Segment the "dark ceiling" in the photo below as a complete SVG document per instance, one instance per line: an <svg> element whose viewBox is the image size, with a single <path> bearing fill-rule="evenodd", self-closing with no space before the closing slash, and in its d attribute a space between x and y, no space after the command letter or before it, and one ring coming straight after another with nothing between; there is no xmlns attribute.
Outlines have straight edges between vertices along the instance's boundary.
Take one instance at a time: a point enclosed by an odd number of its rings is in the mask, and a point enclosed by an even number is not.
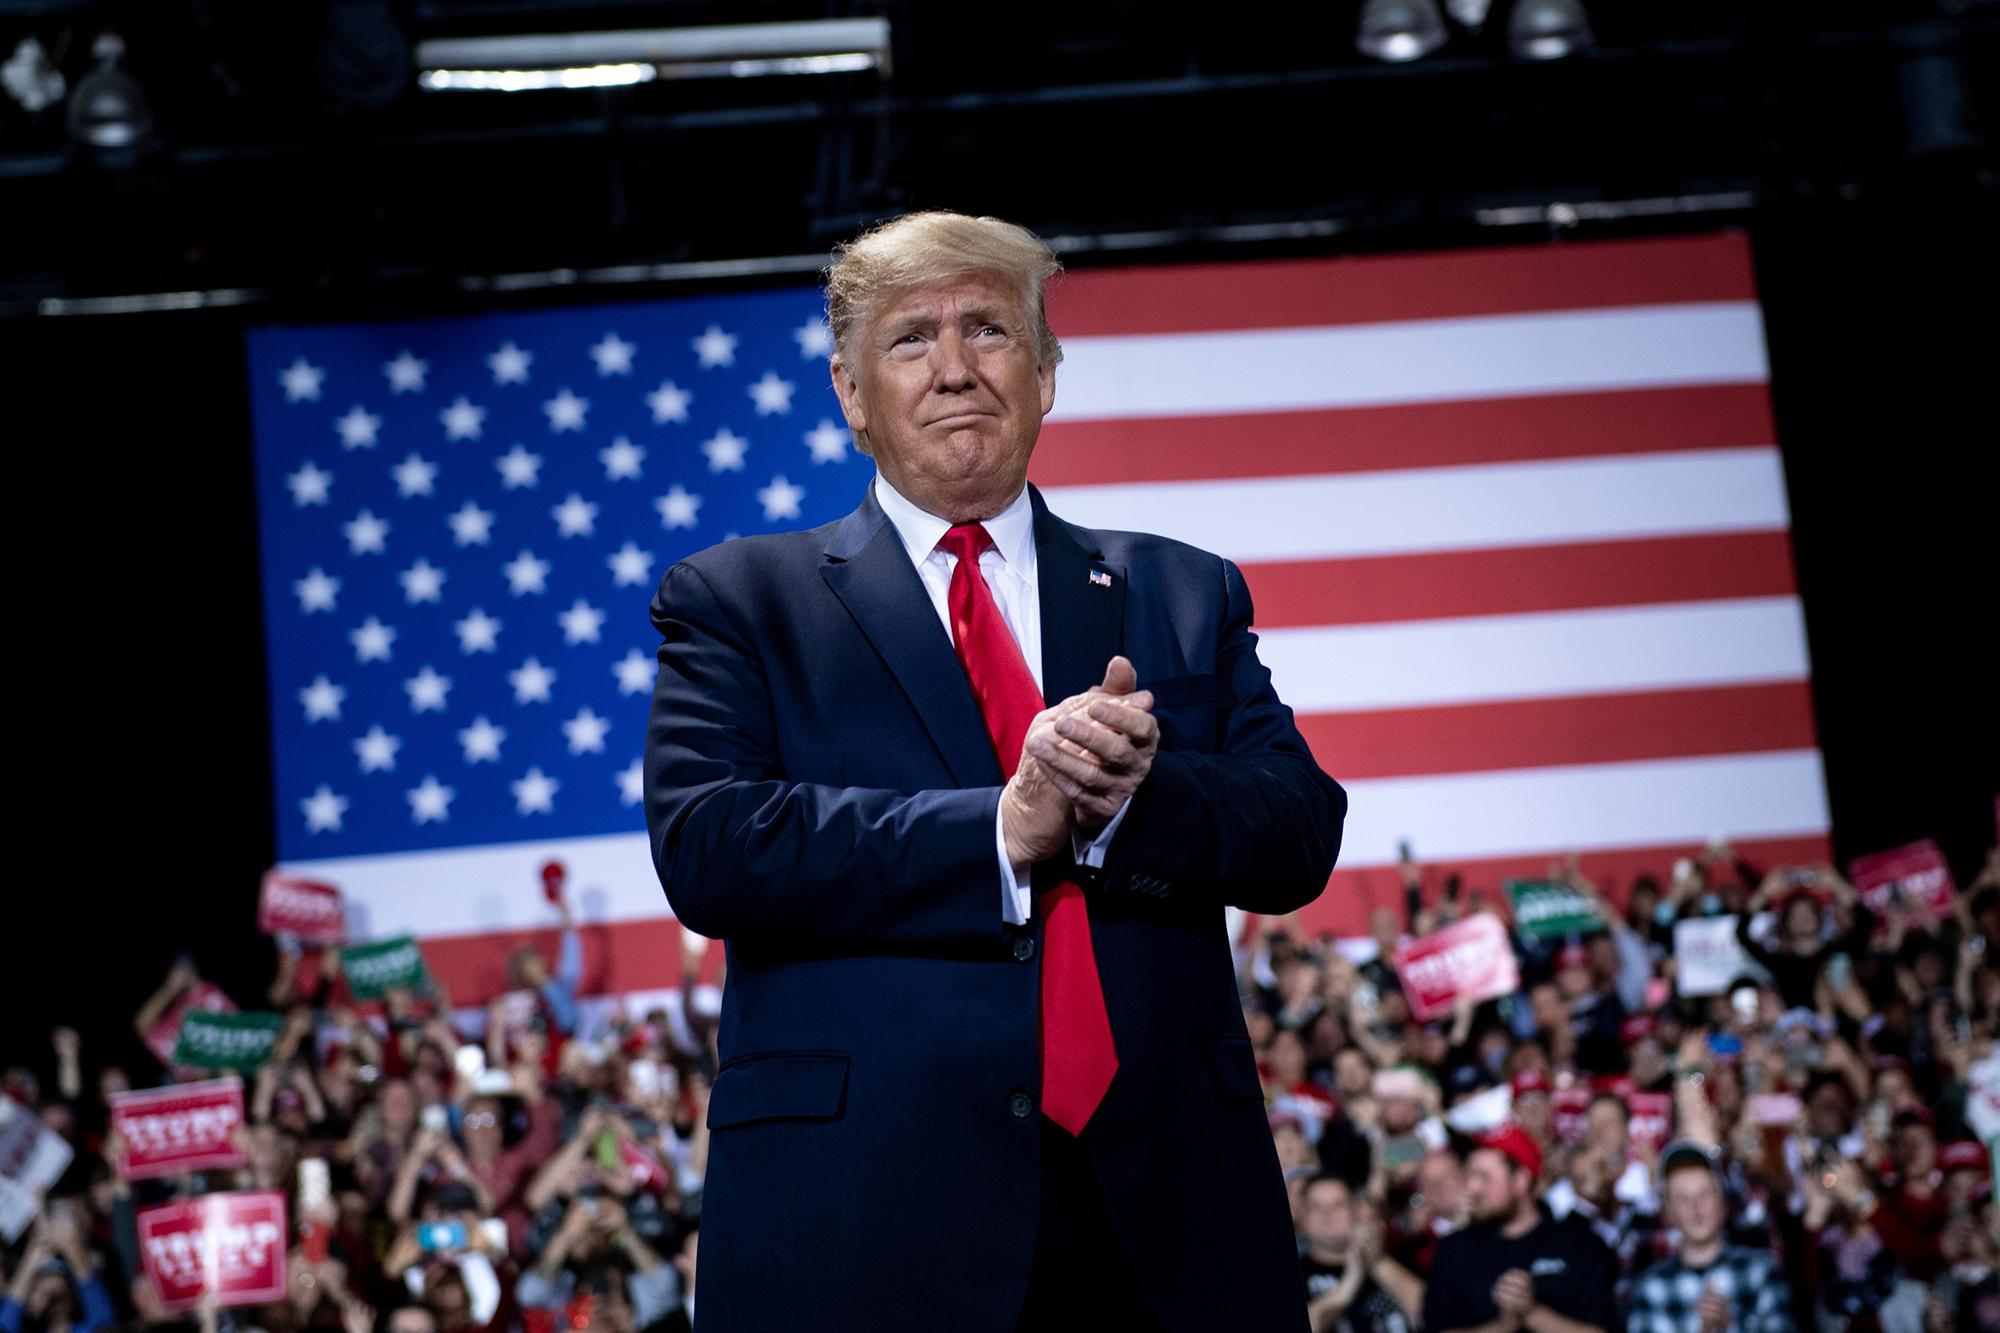
<svg viewBox="0 0 2000 1333"><path fill-rule="evenodd" d="M1464 242L1479 232L1663 218L1892 194L1918 207L1996 189L1995 153L1980 128L2000 112L2000 6L1963 0L1726 4L1705 0L1594 0L1595 50L1549 63L1510 57L1501 38L1506 0L1487 24L1419 63L1384 66L1354 51L1355 0L1314 6L1247 0L1224 6L1097 0L979 6L894 0L874 4L550 3L360 0L0 0L0 55L33 33L75 87L99 30L117 30L154 108L158 141L138 156L107 163L71 146L60 104L33 115L0 96L0 314L57 310L74 297L238 288L259 304L350 302L374 312L494 291L496 279L561 270L585 282L621 265L679 265L652 275L699 273L710 261L816 255L869 219L913 205L1002 212L1076 247L1109 246L1173 253L1234 242L1363 248ZM663 82L628 89L518 94L419 93L409 75L409 43L424 37L875 15L891 20L894 53L889 73Z"/></svg>

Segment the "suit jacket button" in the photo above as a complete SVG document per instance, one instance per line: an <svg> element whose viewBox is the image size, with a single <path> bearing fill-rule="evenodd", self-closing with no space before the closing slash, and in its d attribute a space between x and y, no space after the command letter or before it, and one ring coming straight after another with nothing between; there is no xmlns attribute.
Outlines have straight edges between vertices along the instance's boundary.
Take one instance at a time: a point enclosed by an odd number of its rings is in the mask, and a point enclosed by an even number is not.
<svg viewBox="0 0 2000 1333"><path fill-rule="evenodd" d="M1033 957L1036 947L1034 939L1024 936L1015 939L1012 946L1013 955L1017 960L1025 962Z"/></svg>
<svg viewBox="0 0 2000 1333"><path fill-rule="evenodd" d="M1026 1118L1033 1112L1033 1099L1025 1093L1017 1092L1011 1096L1009 1104L1012 1114L1018 1118Z"/></svg>

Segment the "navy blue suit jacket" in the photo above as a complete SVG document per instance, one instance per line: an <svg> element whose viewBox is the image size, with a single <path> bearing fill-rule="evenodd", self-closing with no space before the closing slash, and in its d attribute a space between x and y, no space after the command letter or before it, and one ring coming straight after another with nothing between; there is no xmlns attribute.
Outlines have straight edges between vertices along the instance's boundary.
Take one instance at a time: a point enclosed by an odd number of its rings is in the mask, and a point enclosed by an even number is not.
<svg viewBox="0 0 2000 1333"><path fill-rule="evenodd" d="M696 1301L699 1333L767 1333L779 1329L1010 1333L1022 1304L1033 1254L1041 1155L1037 1045L1040 914L1024 928L1003 924L995 822L1003 775L949 637L872 489L858 510L818 530L735 539L683 560L665 573L650 612L663 640L645 758L646 809L656 866L677 918L728 948ZM1055 702L1099 683L1109 657L1122 652L1155 695L1161 745L1099 872L1044 862L1036 879L1080 878L1120 1067L1085 1136L1136 1277L1170 1330L1298 1333L1306 1327L1293 1233L1225 935L1224 904L1283 914L1322 891L1338 852L1346 793L1317 767L1255 652L1249 592L1232 562L1160 536L1083 529L1055 517L1032 487L1046 698Z"/></svg>

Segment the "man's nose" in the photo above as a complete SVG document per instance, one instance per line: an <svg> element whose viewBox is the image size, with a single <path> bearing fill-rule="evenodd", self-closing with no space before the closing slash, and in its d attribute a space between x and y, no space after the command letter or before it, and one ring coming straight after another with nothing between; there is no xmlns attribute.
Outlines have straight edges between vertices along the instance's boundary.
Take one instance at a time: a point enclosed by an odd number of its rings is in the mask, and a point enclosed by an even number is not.
<svg viewBox="0 0 2000 1333"><path fill-rule="evenodd" d="M934 381L939 390L956 391L970 386L975 379L970 349L964 337L955 330L947 329L934 342L931 353Z"/></svg>

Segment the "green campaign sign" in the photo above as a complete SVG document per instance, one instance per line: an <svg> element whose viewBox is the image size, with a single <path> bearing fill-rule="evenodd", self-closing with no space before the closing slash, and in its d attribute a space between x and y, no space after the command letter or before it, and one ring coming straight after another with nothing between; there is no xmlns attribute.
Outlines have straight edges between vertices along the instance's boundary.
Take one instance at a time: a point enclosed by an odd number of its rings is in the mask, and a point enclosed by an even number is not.
<svg viewBox="0 0 2000 1333"><path fill-rule="evenodd" d="M413 938L405 936L375 943L349 946L342 949L340 955L342 969L355 996L361 999L377 998L393 987L420 991L428 986L430 978L421 950Z"/></svg>
<svg viewBox="0 0 2000 1333"><path fill-rule="evenodd" d="M268 1059L284 1023L277 1013L223 1013L189 1010L182 1020L172 1058L173 1064L200 1069L226 1069L252 1073Z"/></svg>
<svg viewBox="0 0 2000 1333"><path fill-rule="evenodd" d="M1513 911L1516 928L1523 936L1540 939L1556 938L1602 930L1607 925L1593 902L1565 885L1551 881L1507 880L1505 886Z"/></svg>

